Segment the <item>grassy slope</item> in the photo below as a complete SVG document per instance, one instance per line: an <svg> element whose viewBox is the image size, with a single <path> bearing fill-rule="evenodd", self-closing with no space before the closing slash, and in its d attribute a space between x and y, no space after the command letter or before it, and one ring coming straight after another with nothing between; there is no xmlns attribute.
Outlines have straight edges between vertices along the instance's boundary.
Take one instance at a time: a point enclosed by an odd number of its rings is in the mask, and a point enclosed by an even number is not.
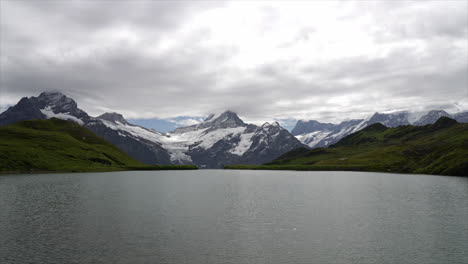
<svg viewBox="0 0 468 264"><path fill-rule="evenodd" d="M286 153L272 162L259 166L246 166L242 165L232 166L226 166L226 168L237 169L281 169L304 170L351 170L435 174L468 176L468 124L459 124L448 118L442 118L434 124L421 127L413 126L403 126L395 128L387 128L380 124L375 124L342 139L337 143L329 148L305 149L297 149Z"/></svg>
<svg viewBox="0 0 468 264"><path fill-rule="evenodd" d="M51 119L47 120L31 120L19 122L8 126L0 127L0 172L70 171L77 172L124 170L141 170L146 169L150 170L165 169L194 169L194 166L148 166L132 158L110 143L97 136L87 129L75 123L58 119Z"/></svg>

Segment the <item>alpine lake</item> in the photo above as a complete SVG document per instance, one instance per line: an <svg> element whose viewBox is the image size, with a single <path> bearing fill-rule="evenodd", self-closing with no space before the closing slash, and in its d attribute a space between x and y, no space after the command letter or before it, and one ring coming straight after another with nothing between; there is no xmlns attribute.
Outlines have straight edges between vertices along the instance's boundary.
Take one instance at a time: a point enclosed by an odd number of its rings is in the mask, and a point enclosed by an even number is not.
<svg viewBox="0 0 468 264"><path fill-rule="evenodd" d="M468 178L440 176L353 172L323 172L224 170L196 170L192 171L134 171L98 173L35 174L0 175L0 263L201 263L302 263L306 264L343 263L438 263L468 263Z"/></svg>

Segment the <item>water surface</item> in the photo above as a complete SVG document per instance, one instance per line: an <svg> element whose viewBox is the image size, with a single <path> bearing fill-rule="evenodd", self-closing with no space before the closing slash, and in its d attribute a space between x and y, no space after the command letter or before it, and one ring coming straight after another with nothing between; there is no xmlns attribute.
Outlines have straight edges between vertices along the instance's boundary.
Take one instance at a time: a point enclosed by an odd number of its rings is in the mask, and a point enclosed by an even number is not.
<svg viewBox="0 0 468 264"><path fill-rule="evenodd" d="M200 170L196 171L167 171L20 175L0 176L0 263L267 263L426 263L468 263L468 178L374 173L340 172L247 171Z"/></svg>

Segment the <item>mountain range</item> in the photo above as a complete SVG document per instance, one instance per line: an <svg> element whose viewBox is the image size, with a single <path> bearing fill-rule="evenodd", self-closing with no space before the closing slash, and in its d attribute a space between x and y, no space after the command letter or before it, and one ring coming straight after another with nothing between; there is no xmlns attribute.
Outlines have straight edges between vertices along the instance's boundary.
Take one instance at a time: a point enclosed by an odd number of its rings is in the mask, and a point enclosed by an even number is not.
<svg viewBox="0 0 468 264"><path fill-rule="evenodd" d="M379 123L375 123L345 137L327 148L299 148L286 153L274 160L263 165L236 165L224 166L229 169L309 170L321 170L370 171L445 175L468 176L468 123L459 123L455 120L448 117L440 117L435 123L421 126L407 125L390 128Z"/></svg>
<svg viewBox="0 0 468 264"><path fill-rule="evenodd" d="M440 117L450 117L461 123L468 123L468 112L462 112L452 115L442 110L434 110L420 113L404 111L389 113L377 113L366 119L356 119L342 122L338 124L327 123L323 123L313 120L305 121L300 119L292 130L291 133L303 143L311 148L322 147L327 147L337 142L341 139L364 128L373 124L380 123L388 127L395 127L407 125L422 126L435 123Z"/></svg>
<svg viewBox="0 0 468 264"><path fill-rule="evenodd" d="M211 114L202 122L198 124L179 128L167 133L162 133L158 131L129 123L120 113L105 113L97 117L90 116L84 111L80 109L74 100L58 92L43 92L37 97L24 97L16 104L0 114L0 127L24 120L56 118L70 120L89 129L97 135L113 144L137 160L150 165L157 164L161 165L178 164L194 164L201 168L219 168L225 165L236 164L256 165L271 161L286 152L301 147L327 147L334 144L344 137L361 130L375 123L380 123L388 127L396 127L406 125L421 126L434 123L441 117L450 117L461 123L468 123L468 111L452 115L442 110L435 110L423 113L416 113L405 111L390 113L377 113L366 119L356 119L344 121L339 124L323 123L313 120L305 121L300 119L290 133L276 122L271 124L267 122L260 126L244 123L233 111L226 111L220 114Z"/></svg>
<svg viewBox="0 0 468 264"><path fill-rule="evenodd" d="M97 117L92 117L78 107L74 100L58 92L43 92L37 97L24 97L15 105L0 114L0 127L24 120L58 118L72 121L87 128L102 138L110 142L134 158L146 164L194 164L202 168L218 168L230 164L261 164L271 160L290 150L305 146L291 134L277 123L265 123L261 126L244 123L234 112L226 111L217 115L212 114L199 124L180 128L168 133L163 133L129 123L120 113L106 113Z"/></svg>

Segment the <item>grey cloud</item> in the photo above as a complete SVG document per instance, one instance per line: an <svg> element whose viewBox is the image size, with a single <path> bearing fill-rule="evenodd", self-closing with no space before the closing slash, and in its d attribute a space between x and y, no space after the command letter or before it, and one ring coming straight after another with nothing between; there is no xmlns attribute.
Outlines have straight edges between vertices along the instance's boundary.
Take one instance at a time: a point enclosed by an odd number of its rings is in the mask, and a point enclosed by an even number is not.
<svg viewBox="0 0 468 264"><path fill-rule="evenodd" d="M344 21L369 14L375 24L369 32L376 40L375 45L393 45L385 56L347 56L326 61L265 60L262 65L250 67L231 63L243 49L231 43L207 45L214 38L208 28L194 29L169 48L150 54L146 48L158 44L163 36L169 37L189 22L191 18L208 9L213 10L228 3L174 1L169 2L153 1L146 2L116 1L82 1L66 2L53 1L9 2L6 6L2 0L0 51L0 93L6 93L10 98L36 95L45 90L57 90L76 98L81 108L95 115L109 110L121 112L133 118L156 117L195 116L230 109L249 119L255 120L268 119L289 120L293 118L336 122L342 119L363 117L376 111L437 108L458 109L468 98L468 76L467 49L453 44L457 41L468 42L467 11L460 8L437 6L432 3L356 2L349 4L354 12L340 18ZM124 42L112 47L103 42L85 55L73 53L101 31L120 26L125 25L138 32L145 42L145 47ZM294 39L284 40L271 46L283 45L285 49L294 49L298 42L307 43L317 34L314 24L295 29ZM276 8L264 8L259 31L273 31L282 14ZM60 43L64 40L64 50L52 50L52 54L43 54L39 47ZM38 23L35 27L17 18L29 14ZM409 43L415 39L424 43L420 51ZM32 32L29 27L42 29ZM310 53L315 52L311 43Z"/></svg>

